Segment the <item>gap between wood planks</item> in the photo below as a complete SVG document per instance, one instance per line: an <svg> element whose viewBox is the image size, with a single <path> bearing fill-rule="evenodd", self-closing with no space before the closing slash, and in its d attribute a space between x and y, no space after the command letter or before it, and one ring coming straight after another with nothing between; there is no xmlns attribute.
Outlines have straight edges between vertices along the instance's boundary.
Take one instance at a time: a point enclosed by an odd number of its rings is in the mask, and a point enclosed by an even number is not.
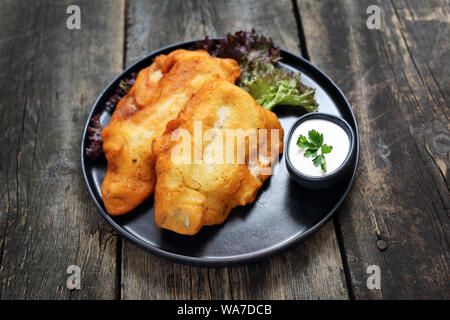
<svg viewBox="0 0 450 320"><path fill-rule="evenodd" d="M309 61L310 59L306 43L305 33L304 32L301 18L300 11L298 7L297 2L296 0L291 0L293 8L295 20L297 25L297 29L299 37L301 54L303 57Z"/></svg>
<svg viewBox="0 0 450 320"><path fill-rule="evenodd" d="M122 242L125 240L119 235L117 235L116 248L116 300L123 300L122 293L123 295L122 284L122 253L123 255ZM127 38L128 16L127 17L128 9L128 0L124 0L124 12L123 17L124 21L123 26L123 44L122 48L123 52L122 57L122 69L125 70L126 66L127 42Z"/></svg>

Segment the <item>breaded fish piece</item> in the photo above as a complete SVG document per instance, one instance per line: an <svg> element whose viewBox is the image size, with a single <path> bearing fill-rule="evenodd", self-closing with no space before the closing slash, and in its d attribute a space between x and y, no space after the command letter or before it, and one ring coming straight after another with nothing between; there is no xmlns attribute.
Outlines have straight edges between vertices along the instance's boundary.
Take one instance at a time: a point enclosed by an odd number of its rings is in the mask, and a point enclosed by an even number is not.
<svg viewBox="0 0 450 320"><path fill-rule="evenodd" d="M191 97L203 84L218 79L234 83L241 73L237 62L231 59L222 59L211 57L206 51L200 50L195 51L177 50L167 55L159 55L150 66L140 71L134 84L126 96L120 100L108 126L102 131L103 147L108 164L106 175L101 190L105 206L109 215L120 215L128 212L135 208L153 193L155 184L154 163L152 155L152 140L163 133L169 121L176 118Z"/></svg>
<svg viewBox="0 0 450 320"><path fill-rule="evenodd" d="M157 179L155 190L155 219L158 227L168 229L181 234L192 235L196 233L205 225L219 224L225 221L232 208L253 202L259 189L271 173L271 165L283 148L283 130L275 114L261 107L246 91L227 81L217 80L206 84L196 93L176 119L169 122L163 135L153 141L153 152L157 160L155 168ZM198 140L198 133L201 129L203 139ZM184 152L190 146L191 152ZM243 148L238 154L240 144ZM237 143L239 136L242 144Z"/></svg>

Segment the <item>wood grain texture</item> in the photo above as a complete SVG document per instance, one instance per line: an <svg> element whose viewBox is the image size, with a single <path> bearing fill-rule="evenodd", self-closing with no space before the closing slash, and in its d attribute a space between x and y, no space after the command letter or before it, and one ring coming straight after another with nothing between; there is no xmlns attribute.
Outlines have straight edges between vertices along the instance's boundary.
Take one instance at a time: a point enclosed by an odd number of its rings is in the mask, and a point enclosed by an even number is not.
<svg viewBox="0 0 450 320"><path fill-rule="evenodd" d="M0 3L0 83L5 89L0 97L1 154L0 163L0 293L1 299L90 299L115 298L118 293L116 277L116 235L98 214L88 194L82 177L80 161L80 147L83 128L93 102L102 89L122 68L124 5L123 1L106 2L76 1L81 9L81 30L70 31L66 27L66 9L73 1L5 1ZM81 290L70 291L66 287L68 265L78 265L81 269Z"/></svg>
<svg viewBox="0 0 450 320"><path fill-rule="evenodd" d="M349 99L357 116L361 141L361 159L355 184L342 209L338 224L350 273L352 295L358 299L374 299L449 298L450 279L449 264L449 207L450 203L448 177L449 169L450 137L449 132L450 54L449 50L450 24L447 1L298 1L309 54L313 63L330 75L344 91ZM377 3L381 9L381 30L369 30L366 26L366 7ZM381 290L369 290L366 285L366 269L368 265L378 265L381 270ZM385 251L378 250L376 243L381 238L388 246Z"/></svg>
<svg viewBox="0 0 450 320"><path fill-rule="evenodd" d="M311 239L288 252L263 263L243 267L223 268L197 268L174 263L147 253L123 240L122 267L122 298L127 299L280 299L330 298L343 299L348 298L342 264L333 224L329 222ZM279 46L300 54L299 36L291 1L185 1L159 1L130 1L127 12L127 39L126 60L128 64L163 46L182 41L202 38L206 35L213 37L243 29L255 28L264 35L271 36Z"/></svg>

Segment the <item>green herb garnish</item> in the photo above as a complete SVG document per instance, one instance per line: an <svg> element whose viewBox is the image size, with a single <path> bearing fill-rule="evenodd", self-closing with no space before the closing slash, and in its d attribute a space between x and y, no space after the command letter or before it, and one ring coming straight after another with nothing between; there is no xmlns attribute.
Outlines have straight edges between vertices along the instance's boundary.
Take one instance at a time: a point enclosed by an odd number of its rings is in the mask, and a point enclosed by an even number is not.
<svg viewBox="0 0 450 320"><path fill-rule="evenodd" d="M305 149L304 157L308 158L312 157L312 160L315 167L320 166L323 171L326 172L326 160L324 155L330 153L334 147L323 144L323 134L320 133L313 129L308 132L308 138L302 135L300 135L297 141L297 145L302 149ZM320 155L318 153L320 149Z"/></svg>

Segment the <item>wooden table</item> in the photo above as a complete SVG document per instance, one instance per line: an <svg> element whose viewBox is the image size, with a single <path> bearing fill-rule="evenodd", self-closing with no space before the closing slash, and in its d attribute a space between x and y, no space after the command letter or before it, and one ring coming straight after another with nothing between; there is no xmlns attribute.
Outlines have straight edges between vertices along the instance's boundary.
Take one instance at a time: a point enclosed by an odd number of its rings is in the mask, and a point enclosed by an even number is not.
<svg viewBox="0 0 450 320"><path fill-rule="evenodd" d="M0 78L3 90L0 99L1 148L0 163L0 298L6 299L339 299L450 298L449 245L449 154L450 150L449 117L450 74L449 29L449 2L445 0L340 1L252 0L189 1L185 0L47 1L1 0L0 5ZM83 127L93 102L102 90L123 68L154 50L171 43L211 36L224 36L227 32L253 28L270 37L281 47L305 57L324 71L340 86L350 101L357 117L361 139L361 157L355 183L338 215L309 240L266 262L242 267L218 268L199 268L173 263L147 253L119 237L96 211L83 180L80 165L80 145ZM68 30L66 8L77 3L81 9L81 30ZM81 267L81 290L69 290L66 286L68 265ZM368 29L366 8L375 3L381 8L381 29ZM368 265L380 266L381 289L367 289ZM387 243L387 249L376 245L380 239Z"/></svg>

